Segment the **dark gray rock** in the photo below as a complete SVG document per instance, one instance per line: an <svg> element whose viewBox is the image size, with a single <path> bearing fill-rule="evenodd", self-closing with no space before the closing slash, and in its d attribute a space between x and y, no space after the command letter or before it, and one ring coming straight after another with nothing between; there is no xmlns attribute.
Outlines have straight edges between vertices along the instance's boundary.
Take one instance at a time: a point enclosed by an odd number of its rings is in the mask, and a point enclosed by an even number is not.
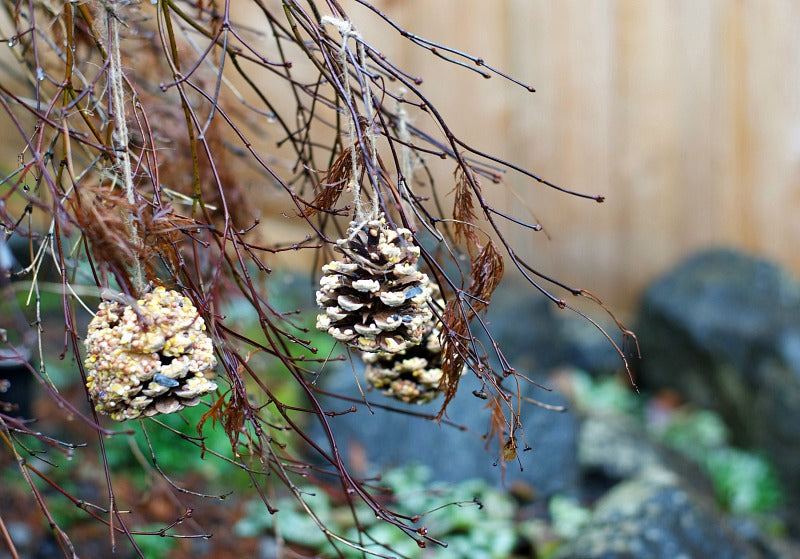
<svg viewBox="0 0 800 559"><path fill-rule="evenodd" d="M535 376L556 366L562 362L564 351L564 341L559 320L556 315L557 308L553 303L537 292L528 284L509 282L501 285L495 293L485 319L492 336L500 345L505 356L511 364L520 370ZM474 333L484 341L487 337L479 325L475 324Z"/></svg>
<svg viewBox="0 0 800 559"><path fill-rule="evenodd" d="M618 482L633 479L647 470L659 469L675 473L692 491L710 499L714 496L713 486L708 478L698 466L672 450L650 439L639 424L624 415L606 413L594 413L582 421L579 437L578 450L579 461L583 474L582 489L585 497L592 501L592 494L598 494ZM591 487L604 482L606 487Z"/></svg>
<svg viewBox="0 0 800 559"><path fill-rule="evenodd" d="M520 462L507 462L504 479L498 460L496 440L487 447L483 436L489 432L489 412L484 401L470 394L478 385L467 372L462 382L457 396L448 407L446 419L467 427L464 431L454 427L417 417L373 407L372 414L364 403L357 405L357 412L328 418L341 453L350 464L356 466L365 458L370 467L369 473L415 462L429 466L433 480L456 482L479 477L498 486L520 482L532 488L537 496L544 497L573 489L578 476L577 453L577 421L571 412L554 412L530 404L524 406L522 421L524 433L531 450L519 453ZM360 399L351 370L328 371L329 378L323 380L326 389ZM373 391L366 394L371 403L387 405L412 413L436 415L442 399L423 406L405 405ZM549 404L562 405L567 401L558 394L527 390L529 395ZM327 448L327 442L319 427L313 426L314 438ZM327 409L340 409L348 407L333 399L325 400Z"/></svg>
<svg viewBox="0 0 800 559"><path fill-rule="evenodd" d="M724 517L710 504L685 489L676 475L660 468L646 468L636 479L622 483L610 491L599 503L590 521L577 538L565 545L556 555L557 559L759 559L769 557L739 535Z"/></svg>
<svg viewBox="0 0 800 559"><path fill-rule="evenodd" d="M472 396L472 390L481 388L469 371L462 380L457 397L448 407L446 419L468 428L463 431L448 425L373 407L374 415L362 402L355 413L329 418L340 452L354 464L361 460L362 452L375 471L414 462L429 466L434 480L453 482L479 477L499 486L521 482L528 485L541 497L573 490L578 476L577 451L577 422L573 413L548 411L531 404L525 405L522 417L524 435L532 450L518 453L522 468L517 461L507 463L504 474L498 460L496 440L487 445L484 437L489 431L489 412L485 401ZM485 320L494 339L498 341L507 359L518 370L546 386L546 372L563 361L564 347L562 332L555 305L533 291L529 285L512 284L502 285L495 294ZM327 390L359 399L360 395L351 368L329 369L320 381ZM434 415L440 410L441 398L425 406L405 405L373 391L367 393L370 402L391 406L411 413ZM561 395L523 386L525 395L551 405L566 405L566 400ZM328 409L343 409L343 403L330 399L326 401ZM475 320L472 327L480 340L488 339ZM327 444L320 429L315 427L317 440ZM358 368L355 375L363 379L358 358L353 358Z"/></svg>
<svg viewBox="0 0 800 559"><path fill-rule="evenodd" d="M596 377L614 374L624 369L624 365L620 356L612 345L594 324L582 317L567 310L556 312L558 324L558 333L561 339L560 363L566 365L575 367ZM610 335L618 337L618 330L615 325L601 316L592 317L603 322L602 326ZM621 342L619 338L615 341Z"/></svg>
<svg viewBox="0 0 800 559"><path fill-rule="evenodd" d="M643 354L641 381L644 386L673 388L694 402L718 411L731 427L736 442L765 450L777 467L796 502L800 500L800 387L800 285L784 271L772 263L727 250L718 250L698 254L649 287L642 301L637 330Z"/></svg>
<svg viewBox="0 0 800 559"><path fill-rule="evenodd" d="M724 515L714 504L714 492L710 480L696 465L679 454L650 439L639 424L626 416L605 412L592 412L582 420L579 441L579 460L582 472L580 495L584 502L595 504L590 523L581 530L579 536L560 550L557 559L621 559L728 558L791 559L800 558L800 551L793 543L768 536L753 521Z"/></svg>
<svg viewBox="0 0 800 559"><path fill-rule="evenodd" d="M506 357L518 369L532 372L549 370L558 366L573 366L596 376L615 373L623 367L622 361L614 348L594 324L568 309L560 309L551 301L537 292L530 285L511 282L500 286L493 297L486 319L493 337L499 342ZM613 336L617 331L616 326L601 313L596 313L595 319ZM486 339L485 335L477 331L476 334L482 339Z"/></svg>

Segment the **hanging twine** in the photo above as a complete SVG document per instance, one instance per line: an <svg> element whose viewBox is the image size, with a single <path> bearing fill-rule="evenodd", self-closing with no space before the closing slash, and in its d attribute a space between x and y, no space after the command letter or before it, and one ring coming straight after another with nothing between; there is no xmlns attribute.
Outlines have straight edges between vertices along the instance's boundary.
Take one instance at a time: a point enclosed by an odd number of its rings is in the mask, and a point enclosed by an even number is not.
<svg viewBox="0 0 800 559"><path fill-rule="evenodd" d="M142 243L133 211L136 206L136 201L131 162L128 147L129 140L126 113L124 93L124 81L121 62L119 28L121 24L115 5L111 3L103 3L109 32L109 64L108 77L111 94L114 130L113 135L115 153L122 180L126 198L132 210L126 215L126 223L130 237L130 241L134 248L133 279L135 288L140 292L144 289L144 274L138 251Z"/></svg>
<svg viewBox="0 0 800 559"><path fill-rule="evenodd" d="M370 196L372 203L370 214L366 213L361 195L361 187L359 179L361 169L358 160L358 140L356 130L356 123L353 113L356 111L347 111L347 132L350 149L352 170L351 178L349 186L353 189L355 212L354 221L361 223L377 218L379 211L379 201L377 193L378 178L377 173L377 151L375 137L372 127L373 111L368 85L364 84L366 88L363 101L367 114L368 126L366 132L367 141L370 147L371 171L371 181L375 192ZM354 28L350 21L327 15L321 18L321 25L328 24L336 28L342 39L337 58L342 69L341 79L345 93L345 101L349 103L352 99L352 93L348 68L348 60L347 43L352 36L356 41L359 64L364 67L366 58L365 51L360 35Z"/></svg>
<svg viewBox="0 0 800 559"><path fill-rule="evenodd" d="M414 162L411 147L410 149L411 136L408 128L409 116L406 110L404 101L408 93L407 89L400 87L398 91L395 107L395 113L397 121L397 130L398 138L401 142L400 151L400 167L402 179L399 182L399 188L405 209L410 210L414 207L411 197L411 189L410 184L413 179L414 167ZM414 217L414 211L407 211L406 213L412 221Z"/></svg>
<svg viewBox="0 0 800 559"><path fill-rule="evenodd" d="M367 128L366 133L370 148L371 170L371 183L373 186L373 192L371 197L372 205L372 212L369 218L373 219L377 218L379 211L378 182L378 164L376 140L373 125L374 121L373 106L371 96L371 91L368 84L365 79L364 97L363 101L367 115ZM359 59L359 63L363 69L366 67L366 59L365 48L362 41L357 41L357 48Z"/></svg>
<svg viewBox="0 0 800 559"><path fill-rule="evenodd" d="M404 179L401 184L401 188L405 193L408 189L408 182L411 180L413 172L413 163L411 151L409 144L411 140L408 127L409 117L408 113L405 108L405 99L408 92L405 88L401 87L398 91L395 107L395 113L397 120L397 128L398 138L403 142L400 148L400 164Z"/></svg>

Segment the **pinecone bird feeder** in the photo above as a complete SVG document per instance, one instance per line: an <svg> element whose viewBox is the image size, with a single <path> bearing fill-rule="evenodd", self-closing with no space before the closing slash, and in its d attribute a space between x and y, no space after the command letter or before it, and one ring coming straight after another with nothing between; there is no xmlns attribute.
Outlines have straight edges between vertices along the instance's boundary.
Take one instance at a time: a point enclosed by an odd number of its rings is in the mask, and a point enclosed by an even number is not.
<svg viewBox="0 0 800 559"><path fill-rule="evenodd" d="M205 324L190 299L177 292L158 287L134 303L127 305L114 301L102 302L95 316L90 323L85 343L87 354L85 365L87 377L86 385L96 410L118 421L175 412L187 406L197 405L201 396L217 389L217 384L207 378L216 364L212 343L205 331Z"/></svg>
<svg viewBox="0 0 800 559"><path fill-rule="evenodd" d="M383 214L379 217L362 223L351 222L347 238L337 241L336 250L344 255L343 260L330 262L324 266L319 289L316 294L317 305L325 311L317 315L316 326L318 330L325 331L337 340L363 352L382 352L394 354L420 343L432 316L429 306L431 291L428 276L417 269L420 250L415 244L411 231L404 228L391 229Z"/></svg>

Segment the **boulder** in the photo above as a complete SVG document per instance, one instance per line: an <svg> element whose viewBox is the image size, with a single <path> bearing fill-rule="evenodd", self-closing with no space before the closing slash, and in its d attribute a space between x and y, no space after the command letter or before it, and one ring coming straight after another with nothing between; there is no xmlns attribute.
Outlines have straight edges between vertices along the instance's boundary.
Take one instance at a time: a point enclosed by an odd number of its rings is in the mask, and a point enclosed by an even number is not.
<svg viewBox="0 0 800 559"><path fill-rule="evenodd" d="M369 474L415 461L430 468L433 480L452 482L481 478L497 486L524 485L520 489L540 497L573 490L578 477L577 450L577 421L572 411L556 412L528 404L523 405L522 426L530 451L519 452L519 460L498 464L499 454L496 439L487 446L484 436L489 432L490 410L486 408L486 401L476 398L471 392L480 387L473 374L469 372L463 377L457 397L448 405L446 419L462 426L465 430L426 419L417 415L437 415L442 397L426 405L407 405L386 397L376 391L366 391L369 402L399 409L399 413L359 403L357 412L328 418L340 450L353 466L366 461ZM563 361L565 348L560 322L555 315L557 307L529 287L511 282L498 290L484 319L494 339L498 341L507 360L523 374L547 386L546 372ZM329 367L319 381L326 390L361 400L352 367ZM566 399L556 392L550 393L522 383L523 395L556 406L567 405ZM492 348L479 323L473 321L474 332L487 348ZM355 373L366 392L362 364L354 354ZM325 399L326 409L339 410L350 406L334 399ZM315 439L327 448L327 442L321 428L314 424Z"/></svg>
<svg viewBox="0 0 800 559"><path fill-rule="evenodd" d="M494 295L486 317L492 335L499 343L506 357L519 369L528 372L544 371L560 366L576 367L595 376L617 373L624 366L615 349L597 328L589 321L568 309L560 309L551 301L537 292L528 284L510 281L501 286ZM590 313L611 335L617 336L616 326L602 312ZM483 340L487 339L478 325L475 333Z"/></svg>
<svg viewBox="0 0 800 559"><path fill-rule="evenodd" d="M583 503L593 508L589 522L578 530L578 534L559 550L556 559L626 559L723 558L784 559L800 557L800 551L794 543L767 535L757 524L745 518L729 516L717 507L713 487L707 475L692 461L652 439L638 422L628 416L609 411L587 410L587 415L582 417L578 448L581 478L579 495Z"/></svg>
<svg viewBox="0 0 800 559"><path fill-rule="evenodd" d="M528 375L540 376L542 372L553 368L562 362L565 347L564 340L557 315L558 309L551 301L533 290L530 285L509 281L498 288L492 298L491 304L484 318L492 337L498 342L505 356L511 364ZM488 337L475 320L473 326L474 334L486 344Z"/></svg>
<svg viewBox="0 0 800 559"><path fill-rule="evenodd" d="M636 478L647 470L659 469L672 472L679 476L686 487L708 499L714 499L713 485L705 473L695 464L676 452L652 440L638 423L629 417L620 414L595 412L584 418L581 424L578 446L578 456L582 473L581 494L585 500L591 501L618 483Z"/></svg>
<svg viewBox="0 0 800 559"><path fill-rule="evenodd" d="M609 376L624 370L624 365L620 356L612 345L594 324L582 317L568 310L561 310L556 313L558 333L561 339L561 351L559 357L560 365L575 367L595 377ZM618 330L614 324L605 317L593 312L592 317L597 320L602 326L617 342L621 342Z"/></svg>
<svg viewBox="0 0 800 559"><path fill-rule="evenodd" d="M709 503L685 488L675 474L658 467L648 467L641 471L637 478L619 484L600 500L588 524L577 537L559 550L555 559L670 559L683 558L746 559L762 559L772 557L738 534L734 526Z"/></svg>
<svg viewBox="0 0 800 559"><path fill-rule="evenodd" d="M640 379L643 386L673 388L698 405L716 410L729 424L736 443L763 449L774 462L795 502L800 502L800 385L800 285L776 264L731 250L714 250L694 256L653 284L644 294L636 328L643 354Z"/></svg>
<svg viewBox="0 0 800 559"><path fill-rule="evenodd" d="M340 452L351 466L370 474L415 462L430 468L433 480L451 482L481 478L496 486L524 484L539 498L574 489L578 475L577 452L577 421L571 411L557 412L541 408L531 404L525 405L522 420L523 432L532 450L518 453L519 461L506 462L504 473L502 464L498 464L497 440L493 440L488 446L483 438L489 431L489 412L484 401L470 394L479 385L466 375L457 396L448 406L447 419L462 426L465 430L418 416L418 414L436 415L442 398L423 406L400 403L373 391L366 393L370 403L390 406L401 411L390 411L374 406L370 409L363 403L356 405L358 411L328 418ZM351 369L329 370L323 385L328 390L355 398L360 398ZM552 405L565 405L567 400L559 394L530 389L525 394ZM325 449L329 446L318 424L311 427L314 437ZM349 407L333 398L324 401L329 411Z"/></svg>

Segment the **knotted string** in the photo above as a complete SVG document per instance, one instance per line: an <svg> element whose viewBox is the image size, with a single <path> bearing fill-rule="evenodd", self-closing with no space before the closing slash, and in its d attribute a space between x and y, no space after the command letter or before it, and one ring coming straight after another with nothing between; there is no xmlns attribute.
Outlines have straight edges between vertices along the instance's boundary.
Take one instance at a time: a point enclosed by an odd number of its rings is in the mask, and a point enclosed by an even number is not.
<svg viewBox="0 0 800 559"><path fill-rule="evenodd" d="M134 285L139 295L144 288L144 275L139 253L142 243L134 212L137 205L133 180L131 160L128 148L129 139L124 92L124 80L121 61L119 27L121 23L116 4L111 2L104 3L106 19L109 33L109 63L108 76L112 105L114 130L113 135L115 156L122 180L126 198L131 209L126 216L126 222L131 243L134 249L133 278Z"/></svg>
<svg viewBox="0 0 800 559"><path fill-rule="evenodd" d="M366 214L361 195L361 186L359 180L361 170L358 159L358 140L356 132L355 105L352 111L347 111L346 120L351 159L351 179L348 186L353 189L355 212L354 221L361 223L377 218L379 211L379 201L377 193L378 178L377 173L377 152L376 143L372 127L373 111L368 86L365 82L365 89L363 101L367 114L368 126L365 132L370 151L373 187L375 191L371 197L372 205L370 215ZM347 44L351 37L356 41L359 64L364 67L366 59L365 49L359 33L354 29L352 22L327 15L321 18L321 25L329 24L336 28L342 39L337 58L342 69L341 79L345 94L345 100L348 104L352 99L352 93L348 68L348 53Z"/></svg>

